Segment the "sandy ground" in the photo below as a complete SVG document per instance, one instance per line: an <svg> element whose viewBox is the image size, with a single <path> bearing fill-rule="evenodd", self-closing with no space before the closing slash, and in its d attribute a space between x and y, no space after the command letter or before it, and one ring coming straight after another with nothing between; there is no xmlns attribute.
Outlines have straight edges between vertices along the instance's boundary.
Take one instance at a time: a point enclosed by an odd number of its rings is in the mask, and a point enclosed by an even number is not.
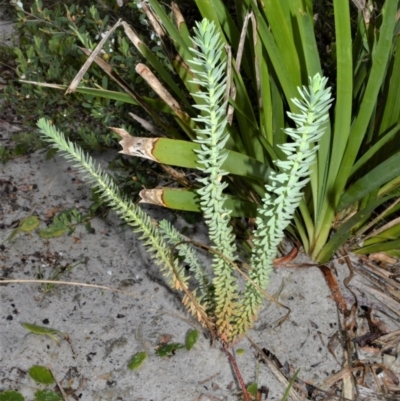
<svg viewBox="0 0 400 401"><path fill-rule="evenodd" d="M154 354L157 346L166 335L173 342L184 342L185 336L195 323L185 312L177 295L166 287L156 267L151 262L133 233L112 212L105 220L95 219L91 222L96 233L89 233L80 225L71 236L46 239L39 238L38 231L44 228L54 210L62 211L74 207L84 213L89 205L89 191L76 172L60 155L49 161L44 160L43 154L38 153L11 161L0 167L1 220L1 242L8 237L16 223L25 217L37 215L42 224L32 233L21 233L13 240L1 246L0 271L3 278L28 280L37 278L39 271L48 279L57 266L63 267L82 262L61 279L68 281L108 286L126 291L122 292L77 286L56 286L46 294L38 284L20 283L1 285L0 365L1 389L17 389L29 398L38 387L25 373L34 364L50 366L62 386L71 388L71 397L89 400L196 400L203 394L202 400L237 399L238 386L226 356L203 335L191 351L180 350L171 358L161 358ZM289 370L301 369L300 377L318 385L327 377L339 369L340 365L325 345L337 330L336 308L321 274L317 268L304 269L280 269L274 273L268 291L272 294L279 292L278 299L292 310L289 318L278 328L274 322L285 314L285 310L267 302L249 336L262 348L268 348ZM248 340L244 340L235 348L244 348L244 354L235 357L247 383L255 381L270 388L269 400L279 400L284 390L264 364L259 364ZM69 335L70 344L65 340L58 346L52 338L31 334L22 326L23 322L54 328ZM138 351L146 351L150 356L138 371L131 371L126 367L130 359ZM187 226L188 232L200 241L206 241L203 226ZM153 210L152 215L165 217L165 210ZM186 224L178 219L177 224L181 226Z"/></svg>
<svg viewBox="0 0 400 401"><path fill-rule="evenodd" d="M202 333L192 351L178 350L174 356L162 358L156 355L157 346L165 340L183 343L187 332L197 326L183 308L178 295L166 286L157 268L151 261L135 235L111 212L106 219L95 218L92 222L94 233L88 233L83 226L78 226L74 234L43 240L37 233L51 221L51 216L73 207L84 213L90 205L90 191L77 172L60 156L48 161L39 152L0 165L0 243L4 241L0 248L0 274L2 279L35 280L39 273L49 279L56 269L78 264L61 280L110 287L105 289L87 287L80 285L56 285L47 293L39 283L18 282L0 285L0 391L16 389L30 401L36 391L43 388L32 380L27 373L32 365L48 366L70 400L107 400L158 401L193 400L212 401L241 399L237 381L225 354ZM291 310L289 317L279 326L276 322L285 315L286 310L266 301L257 321L249 335L254 342L274 354L281 364L277 371L290 376L300 368L299 377L310 384L323 388L324 380L341 370L343 355L341 347L332 345L338 332L338 313L330 292L319 269L313 267L304 269L276 269L267 291ZM285 387L268 366L258 360L257 353L249 340L244 338L232 351L246 383L256 382L269 388L268 400L281 400ZM179 228L185 227L188 235L199 241L207 242L205 230L201 225L191 226L163 210L151 208L150 213L156 218L171 218ZM69 342L62 338L59 346L53 338L30 333L21 325L25 322L59 330L68 336ZM6 240L21 219L34 215L40 219L40 226L32 232L19 234L11 242ZM149 357L137 371L130 371L127 366L134 353L146 351ZM334 265L340 282L349 274L346 265L338 263ZM7 145L10 133L4 125L0 132L2 143ZM389 331L398 330L400 325L394 318ZM297 263L307 261L303 255L299 255ZM332 393L327 399L336 400Z"/></svg>

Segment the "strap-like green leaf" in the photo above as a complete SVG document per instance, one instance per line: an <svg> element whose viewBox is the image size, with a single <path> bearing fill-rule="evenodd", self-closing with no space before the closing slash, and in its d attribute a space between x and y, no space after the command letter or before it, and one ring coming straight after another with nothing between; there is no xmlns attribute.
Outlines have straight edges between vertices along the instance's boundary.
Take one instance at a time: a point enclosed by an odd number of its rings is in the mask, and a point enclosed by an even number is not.
<svg viewBox="0 0 400 401"><path fill-rule="evenodd" d="M386 73L387 64L390 53L391 54L393 34L396 21L397 2L388 0L384 4L382 11L383 20L380 29L379 39L372 55L372 65L367 84L361 103L359 112L352 127L351 132L346 150L344 154L340 169L337 176L334 193L338 197L345 186L364 137L366 136L368 126L376 106L376 100Z"/></svg>
<svg viewBox="0 0 400 401"><path fill-rule="evenodd" d="M141 203L147 203L156 205L176 210L190 211L195 212L201 212L199 203L200 199L196 191L171 188L158 188L154 189L144 190L140 193L141 199L142 197ZM256 217L257 213L257 204L241 200L227 195L227 199L224 203L224 208L232 210L231 216L235 217Z"/></svg>
<svg viewBox="0 0 400 401"><path fill-rule="evenodd" d="M334 234L327 243L322 249L317 256L317 260L321 263L325 263L329 261L332 257L338 248L348 240L352 234L351 230L360 222L370 215L375 208L394 197L394 196L389 196L378 199L370 203L363 209L353 216L343 224L340 227Z"/></svg>
<svg viewBox="0 0 400 401"><path fill-rule="evenodd" d="M163 138L139 138L130 136L127 132L120 129L112 128L114 132L120 135L123 139L120 143L123 148L122 153L127 154L131 156L144 157L157 162L168 165L187 168L199 169L196 153L201 149L201 145L193 142ZM264 185L268 181L271 168L267 165L260 162L244 154L227 150L227 159L222 163L222 168L231 174L253 179L257 180Z"/></svg>
<svg viewBox="0 0 400 401"><path fill-rule="evenodd" d="M339 211L347 208L353 204L392 179L400 175L400 165L399 161L400 157L400 153L398 152L383 162L360 179L349 188L343 195L340 200L338 207Z"/></svg>
<svg viewBox="0 0 400 401"><path fill-rule="evenodd" d="M130 95L126 93L94 88L84 87L80 86L75 89L75 92L81 93L86 95L108 99L134 105L138 105L137 101L130 96ZM162 101L144 97L143 100L151 107L156 110L171 114L174 112ZM19 82L44 87L65 91L69 87L66 85L52 84L41 82L30 81L24 80L19 80Z"/></svg>

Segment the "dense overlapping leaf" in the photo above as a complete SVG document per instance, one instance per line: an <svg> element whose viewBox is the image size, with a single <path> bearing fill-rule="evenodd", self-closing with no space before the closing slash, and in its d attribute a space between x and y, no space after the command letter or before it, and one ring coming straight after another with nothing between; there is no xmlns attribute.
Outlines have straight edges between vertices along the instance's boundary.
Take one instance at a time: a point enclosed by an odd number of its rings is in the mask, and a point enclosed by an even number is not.
<svg viewBox="0 0 400 401"><path fill-rule="evenodd" d="M333 69L325 74L336 77L331 84L335 89L335 105L317 153L317 162L314 166L304 199L301 203L295 218L296 231L306 250L316 261L325 261L344 241L362 231L376 207L400 185L395 164L395 151L400 145L399 121L400 117L400 57L399 20L395 18L399 7L399 1L386 0L380 9L377 5L370 16L359 9L357 19L351 27L351 3L346 0L333 0L334 43L324 43L330 50L333 63L323 66ZM319 37L315 29L314 14L319 4L310 0L269 0L262 2L243 0L235 2L235 12L221 0L195 0L201 15L213 22L220 33L224 44L230 46L221 55L221 61L228 63L228 77L231 88L229 95L228 126L230 137L227 144L230 166L223 166L231 174L229 190L238 203L251 201L256 205L263 196L263 186L259 179L264 177L266 184L272 160L286 158L278 146L290 140L282 129L293 125L285 114L286 110L298 113L298 107L290 101L297 96L297 87L306 83L307 77L322 73ZM122 25L132 44L146 60L146 68L140 68L146 81L150 71L156 79L147 81L160 97L156 99L138 98L141 105L167 137L182 140L174 143L179 162L174 162L171 151L162 152L162 137L154 151L159 162L184 167L193 166L194 159L190 149L197 124L194 119L196 106L204 105L204 98L192 95L201 89L192 78L195 74L190 64L191 52L190 28L175 4L171 13L157 0L150 0L143 8L151 28L158 37L166 59L160 60L152 54L146 38L142 37L126 24ZM95 59L110 76L120 83L129 96L106 92L96 94L136 104L132 89L112 73L105 62ZM341 235L340 220L345 225L348 235ZM251 208L244 208L240 216L249 217ZM194 211L197 201L192 199L189 209ZM181 203L169 203L170 207L186 207ZM364 218L350 219L352 212ZM78 87L79 92L90 90ZM329 239L336 229L338 234Z"/></svg>

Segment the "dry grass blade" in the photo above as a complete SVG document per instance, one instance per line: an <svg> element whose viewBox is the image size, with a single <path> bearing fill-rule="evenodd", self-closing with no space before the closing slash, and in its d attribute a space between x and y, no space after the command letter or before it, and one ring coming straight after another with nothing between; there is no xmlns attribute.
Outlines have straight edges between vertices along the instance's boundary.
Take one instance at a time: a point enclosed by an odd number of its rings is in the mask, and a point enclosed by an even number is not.
<svg viewBox="0 0 400 401"><path fill-rule="evenodd" d="M131 112L127 113L146 130L155 136L160 137L165 137L167 136L152 123L146 120Z"/></svg>
<svg viewBox="0 0 400 401"><path fill-rule="evenodd" d="M93 288L98 289L102 289L121 293L132 296L139 297L140 295L139 293L135 293L122 290L112 287L100 285L82 283L80 282L74 282L58 281L50 280L28 279L0 279L0 285L11 284L50 284L59 285L76 286Z"/></svg>
<svg viewBox="0 0 400 401"><path fill-rule="evenodd" d="M281 267L286 267L284 266L279 266L281 265L285 265L292 261L297 257L300 246L300 245L298 242L291 251L287 254L279 258L275 258L273 262L274 267L278 268Z"/></svg>
<svg viewBox="0 0 400 401"><path fill-rule="evenodd" d="M164 28L158 17L148 6L144 1L141 2L142 8L142 9L146 15L148 21L151 26L156 34L160 39L163 43L165 46L165 39L167 36Z"/></svg>
<svg viewBox="0 0 400 401"><path fill-rule="evenodd" d="M147 112L148 108L150 110L147 106L145 102L144 103L129 86L129 85L114 73L110 65L103 60L103 59L99 57L95 57L94 60L97 65L112 79L127 93L142 107L146 109ZM92 55L88 50L84 48L79 48L88 56Z"/></svg>
<svg viewBox="0 0 400 401"><path fill-rule="evenodd" d="M392 278L391 279L392 273L386 270L365 261L361 264L355 265L355 269L360 275L368 280L375 287L369 287L370 291L376 296L382 300L385 306L387 306L394 311L400 319L400 283Z"/></svg>
<svg viewBox="0 0 400 401"><path fill-rule="evenodd" d="M398 198L382 212L368 224L364 227L361 230L357 231L357 237L359 237L365 232L375 225L381 220L382 220L387 213L392 209L400 202L400 198ZM377 234L375 231L373 233L369 234L365 237L363 237L363 241L364 240L368 238Z"/></svg>
<svg viewBox="0 0 400 401"><path fill-rule="evenodd" d="M52 367L48 367L55 382L56 382L57 386L61 393L63 397L64 401L68 401L70 400L64 389L61 384L57 379L56 375L55 375L53 370Z"/></svg>
<svg viewBox="0 0 400 401"><path fill-rule="evenodd" d="M344 313L338 315L340 328L340 337L343 348L342 378L342 394L345 399L354 400L356 392L356 387L354 375L352 373L354 368L352 356L353 356L355 351L353 341L354 333L352 329L356 324L356 305L354 305L349 316L346 317Z"/></svg>
<svg viewBox="0 0 400 401"><path fill-rule="evenodd" d="M116 24L107 32L91 54L90 54L88 59L81 68L67 89L65 94L73 93L78 86L84 75L95 60L98 54L99 54L105 43L113 32L122 24L122 20L118 20Z"/></svg>
<svg viewBox="0 0 400 401"><path fill-rule="evenodd" d="M188 124L190 120L190 118L187 113L182 110L179 104L172 96L145 64L140 63L136 66L135 70L149 85L158 95L175 113L179 118Z"/></svg>
<svg viewBox="0 0 400 401"><path fill-rule="evenodd" d="M132 89L127 82L126 82L114 72L109 64L104 61L101 57L95 57L94 62L113 80L130 96L141 106L162 129L168 132L170 127L165 124L154 110L143 100L141 96ZM90 56L90 52L86 49L80 48L87 56Z"/></svg>
<svg viewBox="0 0 400 401"><path fill-rule="evenodd" d="M381 227L380 227L372 232L363 239L365 240L373 236L377 236L381 233L400 223L400 217L397 217L390 221L386 224Z"/></svg>
<svg viewBox="0 0 400 401"><path fill-rule="evenodd" d="M390 340L395 337L400 337L400 330L397 330L390 333L380 337L379 341L384 342Z"/></svg>
<svg viewBox="0 0 400 401"><path fill-rule="evenodd" d="M181 24L185 24L185 20L178 6L175 2L173 2L171 3L172 13L173 11L175 21L178 28L178 30L180 30L180 26Z"/></svg>
<svg viewBox="0 0 400 401"><path fill-rule="evenodd" d="M123 21L122 20L122 25L127 36L139 51L140 51L140 46L138 45L143 44L143 43L127 22Z"/></svg>
<svg viewBox="0 0 400 401"><path fill-rule="evenodd" d="M186 174L183 172L178 171L172 167L168 165L162 164L160 164L161 168L170 176L178 182L184 187L187 188L191 188L192 186L191 182L186 178Z"/></svg>
<svg viewBox="0 0 400 401"><path fill-rule="evenodd" d="M249 20L251 19L252 23L254 43L254 47L257 39L257 27L255 17L253 12L246 14L241 32L238 48L235 66L235 70L237 74L239 74L242 60L243 56L244 48ZM227 119L228 122L231 126L232 122L234 113L234 107L230 104L228 108ZM230 96L234 101L236 98L237 91L235 85L233 84L230 92ZM255 63L256 72L257 78L257 84L258 90L260 82L258 67L257 63ZM228 67L231 68L231 62L229 59ZM257 93L260 93L259 89ZM230 80L227 81L230 82Z"/></svg>
<svg viewBox="0 0 400 401"><path fill-rule="evenodd" d="M400 318L400 303L395 300L384 292L385 291L380 291L370 286L365 286L364 289L368 293L373 296L381 303L393 312Z"/></svg>
<svg viewBox="0 0 400 401"><path fill-rule="evenodd" d="M370 22L371 16L372 11L373 13L373 5L369 1L363 0L352 0L353 4L357 7L358 10L362 12L364 21L367 26Z"/></svg>
<svg viewBox="0 0 400 401"><path fill-rule="evenodd" d="M139 195L141 199L140 199L139 203L145 203L163 207L167 207L163 199L164 188L155 188L153 189L144 189L140 191Z"/></svg>

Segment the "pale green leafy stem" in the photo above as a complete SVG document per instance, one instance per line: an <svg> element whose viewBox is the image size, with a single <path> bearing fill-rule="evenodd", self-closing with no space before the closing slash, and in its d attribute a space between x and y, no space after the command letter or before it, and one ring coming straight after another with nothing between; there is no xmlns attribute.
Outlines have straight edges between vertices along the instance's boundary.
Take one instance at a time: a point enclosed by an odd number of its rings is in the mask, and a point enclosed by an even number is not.
<svg viewBox="0 0 400 401"><path fill-rule="evenodd" d="M168 282L171 287L183 291L188 288L188 282L189 278L186 274L182 264L175 258L171 256L171 245L187 240L173 227L166 221L160 222L161 230L155 221L137 205L125 197L109 176L98 166L94 162L90 156L85 154L82 149L72 143L60 132L46 120L42 118L37 123L42 132L43 138L55 148L64 153L65 158L73 162L87 181L93 184L100 195L126 223L133 227L135 232L140 233L140 238L148 249L151 256L160 267ZM184 261L190 265L195 277L199 281L198 290L199 294L194 294L197 303L207 307L210 301L209 286L204 274L204 268L196 261L193 248L186 244L182 244L177 247L180 255L185 254ZM195 311L188 299L186 307L196 315Z"/></svg>
<svg viewBox="0 0 400 401"><path fill-rule="evenodd" d="M168 279L171 286L177 287L175 274L171 266L170 253L170 248L165 242L164 238L158 229L157 224L138 206L130 200L126 198L108 175L102 170L100 166L96 166L92 158L84 153L83 150L65 138L66 137L47 121L43 118L38 121L38 126L42 131L44 139L51 143L53 147L64 153L66 159L74 162L74 166L78 168L88 182L92 182L100 195L116 212L127 223L133 227L135 232L139 232L144 245L148 247L154 260L162 267L163 272ZM186 282L187 280L181 267L177 267L177 271L182 281Z"/></svg>
<svg viewBox="0 0 400 401"><path fill-rule="evenodd" d="M284 231L291 221L297 207L302 199L302 188L309 182L310 168L315 160L315 155L318 149L317 143L325 131L325 124L328 119L328 111L332 101L331 94L331 88L326 88L327 79L317 74L309 80L309 86L298 89L302 100L292 99L293 103L301 110L300 114L287 113L295 122L297 128L288 128L283 131L294 141L279 146L287 157L286 161L274 161L280 172L272 172L270 177L271 185L266 185L266 194L263 200L263 204L256 221L257 228L254 235L251 263L252 269L249 276L259 287L266 288L273 265L273 260L276 256L278 246L284 236ZM236 330L235 335L243 334L252 324L263 299L262 293L253 285L248 282L242 296L241 308L237 317L235 326Z"/></svg>
<svg viewBox="0 0 400 401"><path fill-rule="evenodd" d="M223 207L226 197L222 192L228 185L221 179L228 173L221 168L227 156L224 147L229 137L226 127L226 104L222 101L226 91L226 65L221 62L222 45L220 37L213 22L204 19L201 23L196 24L194 42L198 49L191 49L195 57L191 62L196 77L192 82L200 86L203 91L191 94L204 100L204 105L193 106L202 112L195 120L204 127L196 130L197 136L195 141L201 145L201 149L197 153L199 168L206 175L198 180L204 186L198 190L201 208L204 214L205 221L209 229L209 237L216 249L224 255L227 259L214 254L212 264L214 275L213 284L215 291L215 308L216 323L219 336L224 340L228 340L232 331L231 321L235 312L237 297L237 279L234 275L229 260L234 260L236 251L235 238L229 224L231 211Z"/></svg>

